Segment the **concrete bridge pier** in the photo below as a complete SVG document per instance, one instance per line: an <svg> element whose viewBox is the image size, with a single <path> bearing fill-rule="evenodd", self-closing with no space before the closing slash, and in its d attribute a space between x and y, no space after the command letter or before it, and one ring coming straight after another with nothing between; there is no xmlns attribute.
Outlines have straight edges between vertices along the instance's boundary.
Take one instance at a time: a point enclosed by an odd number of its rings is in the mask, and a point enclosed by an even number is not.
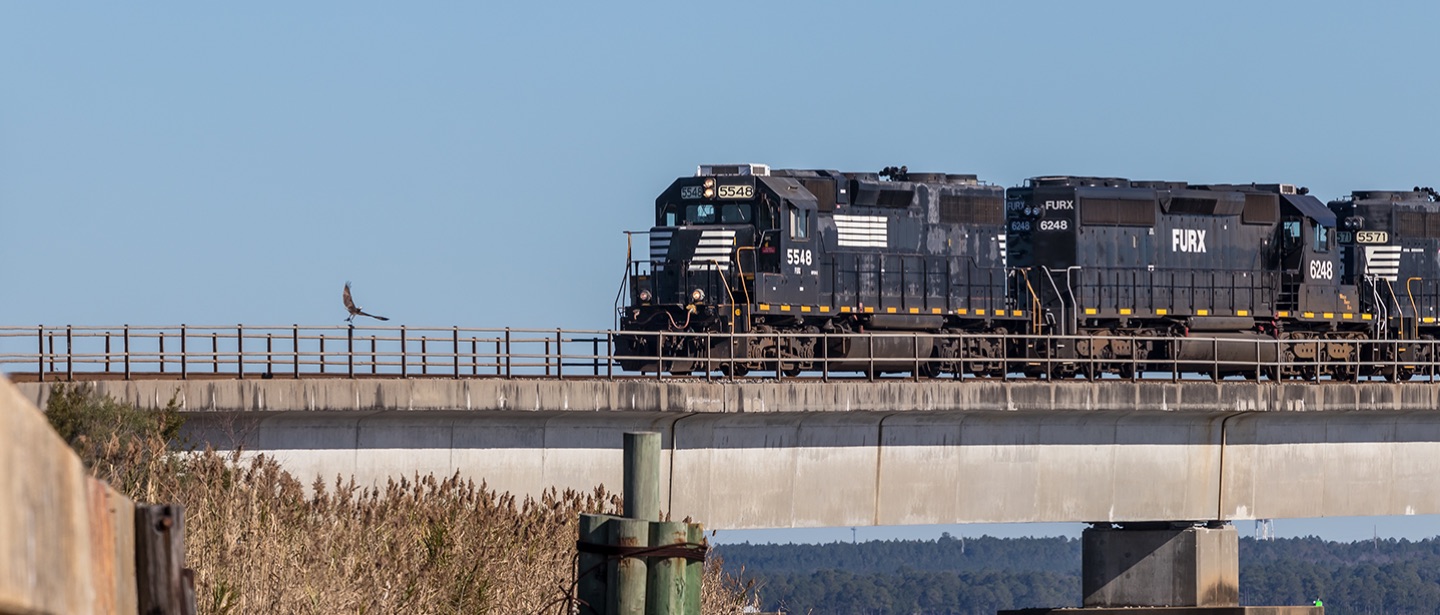
<svg viewBox="0 0 1440 615"><path fill-rule="evenodd" d="M1169 522L1096 524L1082 533L1082 608L1003 610L1002 615L1074 614L1079 615L1144 615L1148 613L1175 615L1323 615L1323 607L1309 606L1263 607L1241 607L1239 600L1238 533L1229 523L1216 521L1200 525L1189 522Z"/></svg>
<svg viewBox="0 0 1440 615"><path fill-rule="evenodd" d="M1238 533L1233 526L1218 522L1197 526L1187 523L1163 523L1096 524L1082 532L1082 586L1084 607L1239 607Z"/></svg>

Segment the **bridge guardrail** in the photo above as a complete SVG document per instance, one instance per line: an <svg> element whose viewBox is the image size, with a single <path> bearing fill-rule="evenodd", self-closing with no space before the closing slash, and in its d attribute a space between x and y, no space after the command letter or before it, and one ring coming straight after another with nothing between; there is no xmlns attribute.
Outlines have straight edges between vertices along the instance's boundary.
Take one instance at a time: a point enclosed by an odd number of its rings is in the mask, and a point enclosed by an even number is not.
<svg viewBox="0 0 1440 615"><path fill-rule="evenodd" d="M1003 379L1069 370L1065 377L1114 378L1177 380L1190 375L1265 377L1274 370L1298 377L1351 381L1379 378L1433 380L1440 367L1436 340L1278 340L1262 338L1081 337L975 334L886 333L750 333L740 334L590 330L380 326L121 326L115 327L77 326L0 327L0 369L16 380L58 381L153 378L201 379L205 378L424 377L460 378L571 377L612 378L624 375L620 361L651 361L664 366L680 358L700 365L670 375L721 378L712 372L737 363L725 357L665 355L665 343L657 343L661 354L640 356L617 354L617 336L657 337L657 342L694 338L705 349L730 340L741 342L762 339L780 348L790 338L818 338L820 348L850 337L868 344L881 337L914 339L916 349L930 346L920 341L941 338L966 342L985 341L1010 350L1027 344L1046 348L1046 355L1062 345L1122 340L1162 345L1197 344L1230 345L1255 345L1254 356L1278 356L1277 361L1191 360L1179 358L1156 361L1122 357L1073 359L1048 356L917 356L905 358L910 376L920 378L921 368L943 363L1000 362L1005 368L990 376ZM800 359L813 365L805 371L825 379L859 373L875 378L879 369L842 372L831 365L856 361L818 354ZM1284 359L1301 345L1321 356L1331 344L1347 347L1359 359L1298 361ZM782 356L766 377L785 378L794 357ZM879 360L894 369L897 358ZM1404 347L1412 358L1397 359ZM653 371L653 377L665 378L664 369Z"/></svg>

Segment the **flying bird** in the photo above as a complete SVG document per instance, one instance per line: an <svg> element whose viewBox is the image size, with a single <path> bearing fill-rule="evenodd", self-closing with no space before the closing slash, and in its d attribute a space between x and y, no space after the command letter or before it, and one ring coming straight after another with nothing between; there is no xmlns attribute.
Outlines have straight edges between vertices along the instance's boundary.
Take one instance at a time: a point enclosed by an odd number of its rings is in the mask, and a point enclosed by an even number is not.
<svg viewBox="0 0 1440 615"><path fill-rule="evenodd" d="M389 319L385 317L367 313L355 304L352 298L350 287L351 283L347 281L344 286L343 297L344 304L349 314L347 321L353 323L353 319L357 316L367 316L382 321L388 321Z"/></svg>

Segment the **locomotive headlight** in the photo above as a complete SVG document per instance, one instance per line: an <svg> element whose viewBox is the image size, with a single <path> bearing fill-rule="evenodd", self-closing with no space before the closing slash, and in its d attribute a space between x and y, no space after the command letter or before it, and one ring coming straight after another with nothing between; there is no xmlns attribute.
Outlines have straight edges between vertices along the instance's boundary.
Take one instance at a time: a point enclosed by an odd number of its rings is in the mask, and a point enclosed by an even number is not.
<svg viewBox="0 0 1440 615"><path fill-rule="evenodd" d="M643 303L649 303L653 299L653 295L649 289L641 289L638 294L639 301Z"/></svg>
<svg viewBox="0 0 1440 615"><path fill-rule="evenodd" d="M714 196L715 192L713 188L705 188L703 192L704 198L708 199Z"/></svg>
<svg viewBox="0 0 1440 615"><path fill-rule="evenodd" d="M698 303L703 302L705 298L705 294L703 290L698 288L692 290L690 297L693 302Z"/></svg>
<svg viewBox="0 0 1440 615"><path fill-rule="evenodd" d="M703 187L708 188L713 188L715 184L715 178L707 178L702 183Z"/></svg>

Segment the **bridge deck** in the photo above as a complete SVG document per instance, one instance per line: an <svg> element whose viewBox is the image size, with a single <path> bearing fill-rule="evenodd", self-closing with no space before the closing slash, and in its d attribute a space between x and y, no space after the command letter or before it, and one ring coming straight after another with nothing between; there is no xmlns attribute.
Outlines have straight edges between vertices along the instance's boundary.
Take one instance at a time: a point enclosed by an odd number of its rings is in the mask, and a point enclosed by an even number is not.
<svg viewBox="0 0 1440 615"><path fill-rule="evenodd" d="M675 413L899 411L1044 411L1135 410L1221 412L1266 411L1394 411L1440 409L1440 386L1428 382L1392 383L1204 381L1097 381L901 380L820 382L815 380L714 382L673 380L413 379L232 380L143 380L91 382L99 391L144 407L163 407L174 397L183 411L270 412L365 410L476 410L629 411ZM43 408L51 383L17 383L28 398Z"/></svg>

